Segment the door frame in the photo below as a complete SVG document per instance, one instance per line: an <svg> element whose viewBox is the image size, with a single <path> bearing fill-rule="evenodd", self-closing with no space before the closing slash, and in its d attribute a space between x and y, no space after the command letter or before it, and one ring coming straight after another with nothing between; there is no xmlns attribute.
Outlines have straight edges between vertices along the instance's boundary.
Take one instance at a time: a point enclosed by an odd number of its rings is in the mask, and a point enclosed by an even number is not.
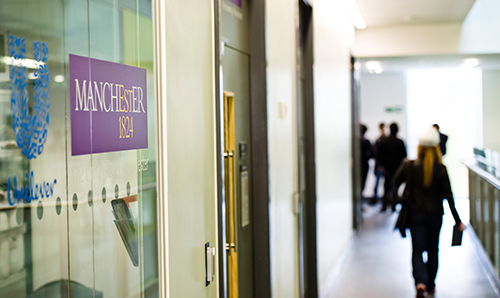
<svg viewBox="0 0 500 298"><path fill-rule="evenodd" d="M362 203L361 169L360 134L359 109L359 88L360 84L359 79L359 72L355 68L355 58L351 55L350 65L351 63L351 137L352 135L351 143L352 151L351 149L353 163L352 168L352 200L353 198L352 209L353 214L352 219L352 227L357 231L361 228L362 222L362 211L361 207Z"/></svg>
<svg viewBox="0 0 500 298"><path fill-rule="evenodd" d="M265 23L265 0L248 0L249 39L251 40L249 49L250 55L250 152L252 153L250 179L251 206L250 207L252 227L253 271L253 283L254 297L271 298L270 236L269 205L268 141L267 130L267 87L266 64ZM218 255L219 297L226 298L227 292L226 267L227 263L225 247L226 243L225 234L226 219L225 212L224 176L223 135L223 122L221 79L220 73L222 42L220 34L221 20L221 0L214 0L214 63L216 148L217 190L217 203Z"/></svg>
<svg viewBox="0 0 500 298"><path fill-rule="evenodd" d="M159 297L169 297L169 260L168 215L168 188L167 153L167 105L166 101L167 97L167 63L166 40L166 24L165 17L166 5L164 1L157 0L153 0L153 32L154 54L154 67L155 87L154 93L156 113L157 169L157 214L158 242L158 282L159 286L158 290Z"/></svg>
<svg viewBox="0 0 500 298"><path fill-rule="evenodd" d="M316 202L317 204L316 181L315 148L314 81L314 42L313 38L314 32L313 22L314 16L314 12L312 4L306 0L299 0L298 7L304 13L302 33L302 49L305 83L303 87L304 91L304 103L303 107L304 117L304 140L305 162L305 177L306 197L303 202L303 239L304 253L303 257L304 261L304 288L301 292L301 296L309 298L318 298L317 250Z"/></svg>

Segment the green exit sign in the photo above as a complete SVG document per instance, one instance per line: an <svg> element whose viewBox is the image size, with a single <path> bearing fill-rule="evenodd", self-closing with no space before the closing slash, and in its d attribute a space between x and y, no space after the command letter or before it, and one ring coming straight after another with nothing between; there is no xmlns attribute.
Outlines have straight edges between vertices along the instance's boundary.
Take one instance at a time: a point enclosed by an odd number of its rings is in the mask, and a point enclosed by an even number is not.
<svg viewBox="0 0 500 298"><path fill-rule="evenodd" d="M403 113L403 106L388 106L390 107L386 107L385 110L386 113Z"/></svg>

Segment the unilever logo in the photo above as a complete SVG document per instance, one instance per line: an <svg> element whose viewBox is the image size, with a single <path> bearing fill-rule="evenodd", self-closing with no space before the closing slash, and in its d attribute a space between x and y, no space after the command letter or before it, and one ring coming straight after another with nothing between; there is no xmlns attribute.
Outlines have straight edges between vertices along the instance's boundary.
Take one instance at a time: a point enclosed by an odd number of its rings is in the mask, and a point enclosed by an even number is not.
<svg viewBox="0 0 500 298"><path fill-rule="evenodd" d="M47 62L48 58L48 44L36 40L33 44L33 55L36 61L32 63L26 59L26 44L25 39L9 34L9 52L11 57L10 80L12 121L12 127L16 137L17 145L28 159L33 159L42 153L47 137L47 131L49 123L49 70ZM36 183L33 171L25 173L25 177L18 180L16 176L7 178L7 197L9 204L13 206L22 202L27 203L33 201L52 197L57 180ZM30 116L28 104L27 77L27 66L34 69L34 105L32 116Z"/></svg>
<svg viewBox="0 0 500 298"><path fill-rule="evenodd" d="M26 45L25 38L21 38L13 35L9 35L9 50L12 61L12 66L10 70L11 105L12 117L12 127L16 136L16 140L17 146L21 149L23 154L29 159L35 158L42 153L47 137L47 130L49 123L49 65L45 63L48 59L48 44L36 40L33 44L33 55L36 61L34 73L35 80L34 93L34 107L32 116L30 116L28 105L27 76L27 69L25 61L26 51Z"/></svg>

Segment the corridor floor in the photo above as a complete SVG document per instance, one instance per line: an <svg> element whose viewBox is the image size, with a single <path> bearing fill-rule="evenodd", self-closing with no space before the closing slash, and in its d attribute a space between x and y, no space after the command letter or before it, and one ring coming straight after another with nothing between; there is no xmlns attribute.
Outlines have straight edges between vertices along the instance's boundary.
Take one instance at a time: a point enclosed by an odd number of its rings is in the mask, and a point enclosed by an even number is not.
<svg viewBox="0 0 500 298"><path fill-rule="evenodd" d="M398 298L415 297L415 293L411 271L411 237L401 238L400 234L392 230L398 214L379 213L380 206L368 207L364 214L363 229L355 236L345 254L338 271L327 285L322 293L321 298ZM498 291L487 272L477 252L469 225L464 233L463 244L459 247L451 247L452 229L454 222L445 201L445 209L447 213L444 219L440 239L439 269L436 281L436 295L428 297L443 298L481 298L500 297ZM468 222L468 199L458 199L457 208L463 222Z"/></svg>

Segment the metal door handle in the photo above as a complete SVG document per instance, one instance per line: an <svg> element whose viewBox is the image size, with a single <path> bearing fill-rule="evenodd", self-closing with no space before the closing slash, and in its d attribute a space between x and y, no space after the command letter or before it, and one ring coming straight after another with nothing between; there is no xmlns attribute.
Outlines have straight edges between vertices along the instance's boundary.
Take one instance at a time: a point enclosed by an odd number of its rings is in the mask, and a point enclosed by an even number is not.
<svg viewBox="0 0 500 298"><path fill-rule="evenodd" d="M210 282L214 281L215 275L215 247L209 247L208 241L205 245L206 257L205 255L206 273L206 285L207 287L210 283Z"/></svg>

